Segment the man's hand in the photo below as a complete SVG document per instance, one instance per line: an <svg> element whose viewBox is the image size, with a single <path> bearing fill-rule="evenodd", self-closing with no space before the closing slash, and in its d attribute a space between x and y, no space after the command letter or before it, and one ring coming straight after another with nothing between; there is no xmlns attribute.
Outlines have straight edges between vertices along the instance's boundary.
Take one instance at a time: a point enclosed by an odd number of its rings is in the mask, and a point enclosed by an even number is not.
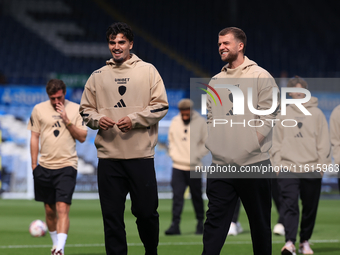
<svg viewBox="0 0 340 255"><path fill-rule="evenodd" d="M132 124L131 119L127 116L125 117L124 117L117 122L117 127L124 133L126 133L132 129Z"/></svg>
<svg viewBox="0 0 340 255"><path fill-rule="evenodd" d="M256 131L258 139L260 145L262 145L263 141L265 137L263 135Z"/></svg>
<svg viewBox="0 0 340 255"><path fill-rule="evenodd" d="M99 124L100 129L105 130L105 131L109 129L109 128L113 128L113 127L116 123L111 119L107 117L102 117L101 119L100 117Z"/></svg>
<svg viewBox="0 0 340 255"><path fill-rule="evenodd" d="M66 126L69 122L69 120L66 113L64 105L60 102L56 105L56 109Z"/></svg>

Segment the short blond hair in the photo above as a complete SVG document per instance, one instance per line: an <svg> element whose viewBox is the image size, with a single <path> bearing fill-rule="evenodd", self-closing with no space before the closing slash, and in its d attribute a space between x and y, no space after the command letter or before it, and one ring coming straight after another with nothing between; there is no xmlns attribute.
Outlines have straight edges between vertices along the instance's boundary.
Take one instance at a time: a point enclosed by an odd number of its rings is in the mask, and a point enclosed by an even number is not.
<svg viewBox="0 0 340 255"><path fill-rule="evenodd" d="M193 101L187 98L180 100L178 104L178 109L181 110L187 110L193 107Z"/></svg>

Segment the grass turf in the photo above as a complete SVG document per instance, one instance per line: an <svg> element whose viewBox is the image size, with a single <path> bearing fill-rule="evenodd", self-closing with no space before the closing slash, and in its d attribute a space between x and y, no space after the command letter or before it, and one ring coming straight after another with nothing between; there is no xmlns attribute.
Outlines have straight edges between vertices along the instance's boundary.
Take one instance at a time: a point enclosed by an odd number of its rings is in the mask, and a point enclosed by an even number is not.
<svg viewBox="0 0 340 255"><path fill-rule="evenodd" d="M35 238L30 236L28 230L30 222L36 219L44 219L43 203L27 200L0 200L0 255L39 255L48 254L51 247L51 241L48 233L45 237ZM103 228L99 200L74 200L71 209L70 215L71 225L65 250L66 255L80 254L85 255L105 255ZM176 236L165 236L164 231L169 227L171 220L171 200L160 200L159 210L160 218L160 240L158 252L161 255L186 254L202 254L202 236L194 234L196 222L193 211L191 201L186 200L182 216L181 229L182 235ZM340 255L340 200L320 200L317 221L312 238L313 248L315 254L324 255ZM237 236L228 237L221 254L247 255L252 254L252 249L248 219L242 206L239 219L245 231ZM144 254L144 250L138 235L134 217L130 211L130 201L127 200L125 218L129 254ZM273 255L280 255L280 250L284 243L284 237L273 235ZM277 213L274 206L272 212L272 225L276 225Z"/></svg>

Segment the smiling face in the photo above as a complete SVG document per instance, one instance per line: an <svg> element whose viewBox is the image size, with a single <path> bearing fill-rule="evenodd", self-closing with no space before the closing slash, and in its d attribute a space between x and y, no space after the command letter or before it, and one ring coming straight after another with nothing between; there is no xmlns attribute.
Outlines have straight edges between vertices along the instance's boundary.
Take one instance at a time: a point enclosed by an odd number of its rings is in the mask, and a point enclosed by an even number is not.
<svg viewBox="0 0 340 255"><path fill-rule="evenodd" d="M222 61L230 63L235 62L241 53L243 58L243 54L242 52L244 45L243 43L235 39L233 33L229 33L225 35L220 35L218 41L219 53L221 57Z"/></svg>
<svg viewBox="0 0 340 255"><path fill-rule="evenodd" d="M129 59L130 59L130 50L131 50L133 46L133 42L128 40L122 33L120 33L116 35L111 35L108 43L109 49L113 57L114 62L118 64L120 64L124 62Z"/></svg>

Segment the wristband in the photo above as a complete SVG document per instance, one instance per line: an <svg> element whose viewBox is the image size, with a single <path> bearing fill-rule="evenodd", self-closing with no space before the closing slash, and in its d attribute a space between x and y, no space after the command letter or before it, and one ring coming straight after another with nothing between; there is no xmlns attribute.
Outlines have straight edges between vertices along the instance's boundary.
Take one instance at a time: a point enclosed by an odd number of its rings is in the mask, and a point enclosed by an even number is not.
<svg viewBox="0 0 340 255"><path fill-rule="evenodd" d="M71 121L66 125L68 127L72 125L73 125Z"/></svg>

